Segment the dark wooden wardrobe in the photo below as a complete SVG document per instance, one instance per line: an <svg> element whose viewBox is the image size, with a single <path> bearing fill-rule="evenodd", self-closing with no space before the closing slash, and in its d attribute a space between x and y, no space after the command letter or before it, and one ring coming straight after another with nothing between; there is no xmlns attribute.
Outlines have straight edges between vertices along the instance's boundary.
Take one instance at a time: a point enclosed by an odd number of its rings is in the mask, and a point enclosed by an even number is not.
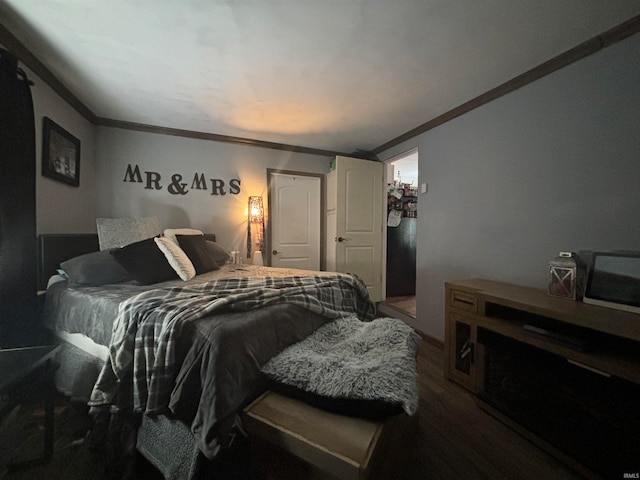
<svg viewBox="0 0 640 480"><path fill-rule="evenodd" d="M0 47L0 348L12 347L33 344L38 322L36 312L37 289L35 178L35 129L33 107L29 81L26 75L18 66L17 58Z"/></svg>

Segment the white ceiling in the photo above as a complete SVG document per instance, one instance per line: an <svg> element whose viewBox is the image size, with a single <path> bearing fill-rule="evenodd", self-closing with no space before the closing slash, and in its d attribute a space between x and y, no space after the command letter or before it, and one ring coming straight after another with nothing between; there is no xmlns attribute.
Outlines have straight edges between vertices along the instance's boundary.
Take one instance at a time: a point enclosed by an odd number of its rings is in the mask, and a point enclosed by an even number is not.
<svg viewBox="0 0 640 480"><path fill-rule="evenodd" d="M0 0L0 20L96 117L343 152L371 150L639 14L640 0L169 0Z"/></svg>

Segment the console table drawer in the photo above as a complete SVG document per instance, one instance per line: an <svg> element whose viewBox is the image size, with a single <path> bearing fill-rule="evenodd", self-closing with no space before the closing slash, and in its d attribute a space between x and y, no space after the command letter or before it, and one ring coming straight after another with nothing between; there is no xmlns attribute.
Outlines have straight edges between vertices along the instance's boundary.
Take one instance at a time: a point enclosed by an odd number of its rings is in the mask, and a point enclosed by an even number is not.
<svg viewBox="0 0 640 480"><path fill-rule="evenodd" d="M451 289L449 302L451 306L465 311L473 313L477 313L477 300L474 294L459 290Z"/></svg>

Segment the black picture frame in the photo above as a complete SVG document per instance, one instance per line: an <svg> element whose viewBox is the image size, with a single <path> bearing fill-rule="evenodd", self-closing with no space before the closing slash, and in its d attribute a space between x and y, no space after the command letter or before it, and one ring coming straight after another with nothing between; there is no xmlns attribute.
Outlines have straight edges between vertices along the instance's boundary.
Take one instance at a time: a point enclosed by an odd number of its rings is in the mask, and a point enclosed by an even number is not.
<svg viewBox="0 0 640 480"><path fill-rule="evenodd" d="M80 140L67 131L48 117L43 117L42 167L42 175L73 186L78 187L80 176L80 162L81 144Z"/></svg>

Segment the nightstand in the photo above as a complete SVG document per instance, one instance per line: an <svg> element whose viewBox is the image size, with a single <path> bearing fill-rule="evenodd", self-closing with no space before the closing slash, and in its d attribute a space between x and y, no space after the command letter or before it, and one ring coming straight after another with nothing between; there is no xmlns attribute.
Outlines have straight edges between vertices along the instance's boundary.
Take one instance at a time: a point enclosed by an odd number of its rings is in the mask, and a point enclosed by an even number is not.
<svg viewBox="0 0 640 480"><path fill-rule="evenodd" d="M41 346L5 349L0 349L0 422L11 415L17 406L26 401L34 399L41 399L44 404L45 416L44 425L45 431L44 440L43 457L10 465L10 469L19 469L33 465L39 465L49 463L53 452L54 430L54 374L58 367L54 357L59 347L54 345Z"/></svg>

